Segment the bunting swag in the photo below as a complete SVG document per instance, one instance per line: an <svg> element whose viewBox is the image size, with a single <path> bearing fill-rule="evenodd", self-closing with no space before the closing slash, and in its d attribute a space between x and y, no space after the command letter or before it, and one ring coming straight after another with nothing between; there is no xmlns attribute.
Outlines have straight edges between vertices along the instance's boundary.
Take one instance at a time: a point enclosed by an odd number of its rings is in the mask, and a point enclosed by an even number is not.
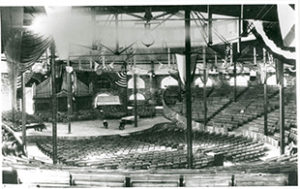
<svg viewBox="0 0 300 189"><path fill-rule="evenodd" d="M21 62L20 67L22 71L24 71L30 69L33 64L39 59L48 48L52 42L51 38L38 35L39 34L33 34L32 32L28 31L24 31L22 40L21 49Z"/></svg>
<svg viewBox="0 0 300 189"><path fill-rule="evenodd" d="M274 42L275 41L270 40L266 34L264 30L263 23L262 21L252 21L253 26L254 24L255 29L254 34L257 38L261 38L262 40L270 51L271 51L275 54L281 57L282 57L287 60L293 60L293 62L296 58L296 54L297 53L286 50L284 50L277 46Z"/></svg>
<svg viewBox="0 0 300 189"><path fill-rule="evenodd" d="M20 72L23 72L30 69L33 64L39 59L49 46L50 46L51 42L50 38L45 38L36 34L33 34L32 32L24 30L24 31L19 30L8 40L5 46L5 54L9 63L10 62L17 64Z"/></svg>
<svg viewBox="0 0 300 189"><path fill-rule="evenodd" d="M182 84L185 84L185 80L186 80L185 76L186 70L185 60L185 56L183 55L176 54L176 61L179 74L180 79Z"/></svg>
<svg viewBox="0 0 300 189"><path fill-rule="evenodd" d="M118 80L114 83L116 84L121 87L122 87L126 88L127 86L127 75L126 71L119 71L118 73L117 71Z"/></svg>
<svg viewBox="0 0 300 189"><path fill-rule="evenodd" d="M176 61L179 74L180 79L183 85L185 85L186 77L186 68L185 59L185 55L176 54ZM191 73L192 80L193 80L195 73L196 67L196 63L197 55L192 55L191 58L191 71L192 75Z"/></svg>

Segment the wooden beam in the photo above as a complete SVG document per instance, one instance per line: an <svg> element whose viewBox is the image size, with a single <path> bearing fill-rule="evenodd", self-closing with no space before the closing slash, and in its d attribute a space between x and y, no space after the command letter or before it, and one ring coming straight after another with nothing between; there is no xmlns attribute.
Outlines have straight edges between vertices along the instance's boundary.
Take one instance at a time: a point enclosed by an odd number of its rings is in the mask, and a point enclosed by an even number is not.
<svg viewBox="0 0 300 189"><path fill-rule="evenodd" d="M135 72L135 70L133 74L134 90L134 127L138 127L138 115L137 111L138 113L137 106L137 76ZM134 55L134 68L136 65L136 58Z"/></svg>
<svg viewBox="0 0 300 189"><path fill-rule="evenodd" d="M256 47L253 47L253 57L254 65L256 65L257 64L257 60Z"/></svg>
<svg viewBox="0 0 300 189"><path fill-rule="evenodd" d="M240 16L238 18L238 36L237 51L239 55L241 52L241 39L242 29L243 13L243 5L241 5L240 12Z"/></svg>
<svg viewBox="0 0 300 189"><path fill-rule="evenodd" d="M16 75L17 67L14 62L12 62L10 63L12 68L11 73L12 75L11 79L12 89L11 88L12 93L10 94L12 94L11 98L12 114L12 120L14 126L16 124L16 120L15 116L16 112L16 100L17 96L16 89L17 91L16 82L17 79Z"/></svg>
<svg viewBox="0 0 300 189"><path fill-rule="evenodd" d="M277 69L276 71L278 75L279 92L280 98L279 97L280 112L280 116L279 114L280 120L279 118L280 126L280 153L283 154L285 153L285 132L284 128L285 128L284 122L285 118L284 111L284 76L283 78L284 70L284 64L277 59L276 58L277 62Z"/></svg>
<svg viewBox="0 0 300 189"><path fill-rule="evenodd" d="M116 12L115 16L115 20L116 34L116 52L118 52L119 48L119 24L118 15Z"/></svg>
<svg viewBox="0 0 300 189"><path fill-rule="evenodd" d="M57 104L56 89L56 85L55 78L56 80L55 74L56 70L55 69L55 57L56 59L55 52L55 45L53 41L50 48L51 56L50 55L51 60L51 73L52 91L52 145L53 149L52 156L53 164L57 164Z"/></svg>
<svg viewBox="0 0 300 189"><path fill-rule="evenodd" d="M207 73L206 66L207 68L206 61L206 48L207 47L203 46L203 69L204 67L203 74L203 95L204 111L204 128L206 128L207 120L207 105L206 90L207 79L207 75L206 71Z"/></svg>
<svg viewBox="0 0 300 189"><path fill-rule="evenodd" d="M193 166L193 162L192 141L192 116L191 95L191 45L190 16L190 10L185 10L185 49L186 79L186 91L185 95L186 103L186 123L187 127L186 131L187 137L187 157L188 167L190 170Z"/></svg>
<svg viewBox="0 0 300 189"><path fill-rule="evenodd" d="M265 72L260 74L264 74L264 81L262 81L264 86L264 134L267 135L268 135L268 105L267 88L267 81L266 83L267 77L267 70L265 69L266 67L266 50L267 49L263 48L263 58L264 68L263 72Z"/></svg>
<svg viewBox="0 0 300 189"><path fill-rule="evenodd" d="M71 123L72 119L71 121L72 111L72 84L71 73L67 72L67 83L68 87L67 102L68 118L68 134L71 134ZM70 67L70 61L68 57L67 62L67 66Z"/></svg>
<svg viewBox="0 0 300 189"><path fill-rule="evenodd" d="M264 83L264 134L267 135L268 135L268 100L267 93L268 95L267 89L267 85L268 84Z"/></svg>
<svg viewBox="0 0 300 189"><path fill-rule="evenodd" d="M212 35L212 15L211 6L209 5L207 5L208 21L208 45L212 45L213 44Z"/></svg>
<svg viewBox="0 0 300 189"><path fill-rule="evenodd" d="M21 76L22 90L22 141L23 147L26 153L26 96L25 79L25 72L23 72Z"/></svg>
<svg viewBox="0 0 300 189"><path fill-rule="evenodd" d="M237 91L236 89L237 85L236 76L236 61L233 62L233 49L233 45L234 44L230 43L230 65L232 65L232 62L234 66L233 72L234 76L234 96L233 98L235 103L237 99L236 100L237 95Z"/></svg>

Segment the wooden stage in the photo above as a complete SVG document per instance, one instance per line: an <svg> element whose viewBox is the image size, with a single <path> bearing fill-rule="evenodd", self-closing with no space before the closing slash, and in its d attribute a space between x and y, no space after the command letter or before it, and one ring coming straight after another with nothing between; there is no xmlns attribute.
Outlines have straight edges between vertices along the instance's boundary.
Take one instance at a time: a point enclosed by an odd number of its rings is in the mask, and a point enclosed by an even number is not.
<svg viewBox="0 0 300 189"><path fill-rule="evenodd" d="M125 129L123 130L119 130L120 119L116 120L107 120L108 124L109 124L107 130L103 125L103 120L76 121L71 123L71 134L68 133L68 123L57 123L57 137L61 139L81 139L85 138L101 136L116 135L128 135L128 134L148 129L159 123L171 122L162 116L156 116L158 117L151 118L139 119L138 123L138 127L134 127L134 124L126 124ZM36 131L32 129L27 130L27 137L29 140L33 138L47 136L49 137L52 136L52 123L45 123L47 129L42 131ZM19 134L21 135L21 131Z"/></svg>

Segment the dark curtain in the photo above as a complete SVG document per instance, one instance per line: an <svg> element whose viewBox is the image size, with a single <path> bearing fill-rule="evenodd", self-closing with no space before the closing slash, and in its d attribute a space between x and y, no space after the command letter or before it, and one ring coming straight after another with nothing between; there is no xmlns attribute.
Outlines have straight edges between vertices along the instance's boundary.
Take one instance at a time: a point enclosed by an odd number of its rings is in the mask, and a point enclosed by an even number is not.
<svg viewBox="0 0 300 189"><path fill-rule="evenodd" d="M14 34L8 40L6 43L4 51L8 62L17 65L18 71L21 72L31 69L31 67L42 55L47 49L50 45L52 41L50 37L46 37L39 35L27 30L18 30L14 32Z"/></svg>
<svg viewBox="0 0 300 189"><path fill-rule="evenodd" d="M30 31L24 31L23 34L21 46L21 58L19 66L20 70L23 71L30 69L33 64L37 61L50 46L52 42L51 38L36 34Z"/></svg>

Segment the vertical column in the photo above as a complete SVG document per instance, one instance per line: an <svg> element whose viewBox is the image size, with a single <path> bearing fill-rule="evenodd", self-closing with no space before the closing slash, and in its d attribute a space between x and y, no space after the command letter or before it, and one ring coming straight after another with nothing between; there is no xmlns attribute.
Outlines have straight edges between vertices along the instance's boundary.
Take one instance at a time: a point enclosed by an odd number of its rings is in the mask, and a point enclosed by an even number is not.
<svg viewBox="0 0 300 189"><path fill-rule="evenodd" d="M92 52L90 51L89 63L90 71L93 71L93 65L92 56Z"/></svg>
<svg viewBox="0 0 300 189"><path fill-rule="evenodd" d="M115 19L116 33L116 51L120 50L119 49L119 25L118 18L118 14L115 14Z"/></svg>
<svg viewBox="0 0 300 189"><path fill-rule="evenodd" d="M96 50L97 49L96 38L96 26L97 28L96 23L96 12L95 7L92 7L91 10L91 19L94 29L93 27L92 34L92 50Z"/></svg>
<svg viewBox="0 0 300 189"><path fill-rule="evenodd" d="M284 127L285 129L284 122L284 87L284 76L283 78L284 71L284 67L282 62L279 62L279 60L277 60L277 71L276 69L278 76L279 86L280 102L279 100L280 108L280 153L283 154L285 153L285 134Z"/></svg>
<svg viewBox="0 0 300 189"><path fill-rule="evenodd" d="M212 40L212 15L211 6L209 5L207 6L208 20L208 45L212 45L213 41Z"/></svg>
<svg viewBox="0 0 300 189"><path fill-rule="evenodd" d="M52 91L52 139L53 155L52 153L53 164L57 164L57 101L56 94L55 69L55 45L53 41L50 48L51 56L50 54L51 62L51 73Z"/></svg>
<svg viewBox="0 0 300 189"><path fill-rule="evenodd" d="M267 78L266 61L266 50L267 49L263 48L263 61L264 65L263 69L263 73L260 74L264 74L263 81L262 80L264 87L264 134L267 135L268 135L268 107L267 90L267 81L266 83Z"/></svg>
<svg viewBox="0 0 300 189"><path fill-rule="evenodd" d="M238 22L238 40L237 47L237 51L240 55L241 51L241 40L242 28L243 12L243 5L241 5L240 14Z"/></svg>
<svg viewBox="0 0 300 189"><path fill-rule="evenodd" d="M14 126L16 123L15 115L16 109L16 89L17 91L16 86L16 67L15 62L12 62L10 63L12 68L11 72L12 76L11 78L12 80L12 91L11 95L12 94L11 99L12 101L11 100L12 106L12 121Z"/></svg>
<svg viewBox="0 0 300 189"><path fill-rule="evenodd" d="M138 117L137 113L138 115L137 110L137 78L136 71L133 72L134 89L134 127L138 127L138 120L137 115ZM134 55L134 67L136 67L136 59Z"/></svg>
<svg viewBox="0 0 300 189"><path fill-rule="evenodd" d="M186 114L187 134L186 139L187 137L187 156L188 168L192 169L193 163L192 144L192 116L191 97L191 86L190 88L191 82L191 45L190 26L190 10L186 9L188 10L185 10L185 44L186 72L186 91L185 95L186 101Z"/></svg>
<svg viewBox="0 0 300 189"><path fill-rule="evenodd" d="M203 94L204 110L204 128L206 127L207 121L207 108L206 89L207 78L206 61L206 48L207 47L203 46L203 69L204 67L203 74Z"/></svg>
<svg viewBox="0 0 300 189"><path fill-rule="evenodd" d="M215 52L215 66L217 66L218 62L217 52L216 54Z"/></svg>
<svg viewBox="0 0 300 189"><path fill-rule="evenodd" d="M230 47L230 64L231 66L233 62L234 67L233 71L234 77L234 102L236 102L237 93L236 86L236 63L237 62L233 61L233 45L231 42Z"/></svg>
<svg viewBox="0 0 300 189"><path fill-rule="evenodd" d="M67 72L67 81L68 89L67 102L68 118L68 133L71 134L71 124L72 108L72 84L71 73ZM67 65L69 68L70 66L70 61L68 56Z"/></svg>
<svg viewBox="0 0 300 189"><path fill-rule="evenodd" d="M126 108L126 115L128 115L128 97L129 99L128 94L128 82L127 67L127 62L124 61L123 66L124 66L124 70L122 70L126 75L126 90L125 88L126 96L125 94L126 98L125 102Z"/></svg>
<svg viewBox="0 0 300 189"><path fill-rule="evenodd" d="M26 96L25 79L25 72L23 72L21 76L22 92L22 136L23 148L26 149ZM26 150L25 151L26 153Z"/></svg>
<svg viewBox="0 0 300 189"><path fill-rule="evenodd" d="M253 47L253 55L254 65L258 64L257 63L257 58L256 51L256 47Z"/></svg>

